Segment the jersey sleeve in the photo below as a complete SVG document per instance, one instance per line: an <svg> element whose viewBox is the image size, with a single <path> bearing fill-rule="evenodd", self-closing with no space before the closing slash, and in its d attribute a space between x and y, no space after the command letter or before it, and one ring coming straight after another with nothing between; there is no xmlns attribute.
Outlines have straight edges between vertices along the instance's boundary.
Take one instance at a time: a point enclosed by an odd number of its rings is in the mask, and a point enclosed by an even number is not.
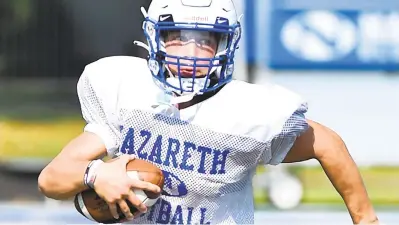
<svg viewBox="0 0 399 225"><path fill-rule="evenodd" d="M285 123L280 133L273 138L271 142L271 151L272 157L268 164L277 165L281 163L284 159L292 147L298 136L299 136L309 128L309 126L306 120L305 114L308 109L307 104L304 103L291 115Z"/></svg>
<svg viewBox="0 0 399 225"><path fill-rule="evenodd" d="M107 82L104 78L104 74L94 68L90 65L87 65L79 80L77 86L77 92L80 103L82 115L87 124L84 128L84 131L93 133L100 137L107 149L108 155L113 155L116 150L118 150L120 142L120 136L119 127L114 118L115 111L110 103L112 102L113 95L106 93L110 91L110 86L107 87Z"/></svg>

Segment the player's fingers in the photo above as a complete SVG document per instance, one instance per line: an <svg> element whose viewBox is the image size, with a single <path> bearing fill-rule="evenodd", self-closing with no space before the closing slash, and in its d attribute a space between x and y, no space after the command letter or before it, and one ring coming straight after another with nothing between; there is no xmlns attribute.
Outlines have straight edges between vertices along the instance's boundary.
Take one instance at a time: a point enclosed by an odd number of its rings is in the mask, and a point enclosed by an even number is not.
<svg viewBox="0 0 399 225"><path fill-rule="evenodd" d="M118 204L123 214L125 215L126 219L131 220L133 220L134 217L130 210L129 206L128 205L125 200L120 200L119 199Z"/></svg>
<svg viewBox="0 0 399 225"><path fill-rule="evenodd" d="M133 214L134 218L138 218L139 216L143 214L142 212L138 211L134 213Z"/></svg>
<svg viewBox="0 0 399 225"><path fill-rule="evenodd" d="M156 185L149 182L147 182L139 180L131 180L130 184L131 186L131 188L145 190L156 193L160 193L161 191L160 187Z"/></svg>
<svg viewBox="0 0 399 225"><path fill-rule="evenodd" d="M130 191L128 197L127 195L127 200L131 202L133 205L133 206L137 208L139 212L145 213L147 212L147 208L142 202L135 194L133 191Z"/></svg>
<svg viewBox="0 0 399 225"><path fill-rule="evenodd" d="M134 155L127 154L123 154L118 157L120 162L123 166L126 166L127 163L132 160L136 158Z"/></svg>
<svg viewBox="0 0 399 225"><path fill-rule="evenodd" d="M115 219L119 219L119 216L117 210L117 205L113 203L108 203L109 209L111 213L111 214Z"/></svg>

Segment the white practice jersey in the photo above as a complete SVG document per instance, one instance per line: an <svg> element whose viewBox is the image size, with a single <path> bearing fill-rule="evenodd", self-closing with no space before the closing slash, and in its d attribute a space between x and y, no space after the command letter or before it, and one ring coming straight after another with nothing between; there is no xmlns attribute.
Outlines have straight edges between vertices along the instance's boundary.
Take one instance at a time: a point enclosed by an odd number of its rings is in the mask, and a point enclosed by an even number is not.
<svg viewBox="0 0 399 225"><path fill-rule="evenodd" d="M296 137L308 128L304 115L307 109L306 103L296 94L276 85L259 85L238 81L231 81L214 96L200 103L184 109L175 114L160 113L158 101L161 91L154 83L148 69L146 60L133 57L120 56L101 59L87 66L78 83L78 93L84 118L87 122L85 130L96 134L102 138L111 157L118 153L131 154L153 163L163 171L165 179L164 189L161 197L147 213L131 222L135 224L249 224L254 223L254 209L252 179L258 165L279 164L292 146Z"/></svg>

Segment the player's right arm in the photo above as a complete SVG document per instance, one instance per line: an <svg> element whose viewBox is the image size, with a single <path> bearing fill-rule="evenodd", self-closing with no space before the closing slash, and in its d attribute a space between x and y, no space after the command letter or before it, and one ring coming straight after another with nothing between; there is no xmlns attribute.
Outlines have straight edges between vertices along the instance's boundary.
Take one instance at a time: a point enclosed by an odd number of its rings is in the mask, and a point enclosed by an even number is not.
<svg viewBox="0 0 399 225"><path fill-rule="evenodd" d="M78 193L89 188L84 183L84 175L87 167L92 160L100 158L106 153L106 149L100 138L95 133L85 132L69 142L63 149L42 171L39 176L38 181L40 191L49 198L60 200L68 199L74 196Z"/></svg>
<svg viewBox="0 0 399 225"><path fill-rule="evenodd" d="M83 190L88 189L87 182L84 182L84 176L91 161L100 159L108 153L112 155L119 145L120 137L118 126L113 120L112 116L114 103L116 98L115 94L118 80L113 76L111 80L99 65L93 66L88 65L85 69L77 85L78 95L81 106L83 116L87 124L82 134L70 141L54 159L44 168L39 176L38 182L40 191L48 197L59 200L71 198ZM92 185L99 196L103 198L108 204L113 215L117 218L117 208L117 204L128 219L133 217L125 200L128 200L142 212L146 212L146 206L142 204L131 189L133 188L142 189L160 193L159 187L147 182L132 180L127 176L126 169L126 164L134 157L126 155L123 155L112 161L103 163L100 160L97 165L90 168L96 178Z"/></svg>
<svg viewBox="0 0 399 225"><path fill-rule="evenodd" d="M39 187L42 193L50 198L61 200L70 198L82 191L88 189L84 182L84 174L89 163L93 160L102 156L106 151L104 144L96 134L88 132L84 132L69 143L45 168L41 173L39 177ZM134 205L142 212L146 212L146 207L134 194L130 188L142 189L160 193L159 187L150 183L139 181L134 181L128 178L126 174L126 164L135 157L127 155L123 155L110 162L100 164L96 169L96 179L94 183L94 188L99 196L106 200L110 207L111 212L116 219L118 215L116 205L118 205L127 218L134 219L125 200L129 200Z"/></svg>

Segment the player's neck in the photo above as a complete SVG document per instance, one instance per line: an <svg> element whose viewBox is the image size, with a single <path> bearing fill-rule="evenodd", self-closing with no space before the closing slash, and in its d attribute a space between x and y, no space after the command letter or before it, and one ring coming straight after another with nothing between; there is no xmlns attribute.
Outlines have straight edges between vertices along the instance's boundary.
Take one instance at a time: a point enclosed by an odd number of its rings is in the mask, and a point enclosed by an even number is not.
<svg viewBox="0 0 399 225"><path fill-rule="evenodd" d="M214 91L208 92L201 95L197 95L193 97L193 99L187 102L185 102L178 104L178 109L181 110L189 107L202 102L210 98L218 93L224 86L222 86Z"/></svg>

